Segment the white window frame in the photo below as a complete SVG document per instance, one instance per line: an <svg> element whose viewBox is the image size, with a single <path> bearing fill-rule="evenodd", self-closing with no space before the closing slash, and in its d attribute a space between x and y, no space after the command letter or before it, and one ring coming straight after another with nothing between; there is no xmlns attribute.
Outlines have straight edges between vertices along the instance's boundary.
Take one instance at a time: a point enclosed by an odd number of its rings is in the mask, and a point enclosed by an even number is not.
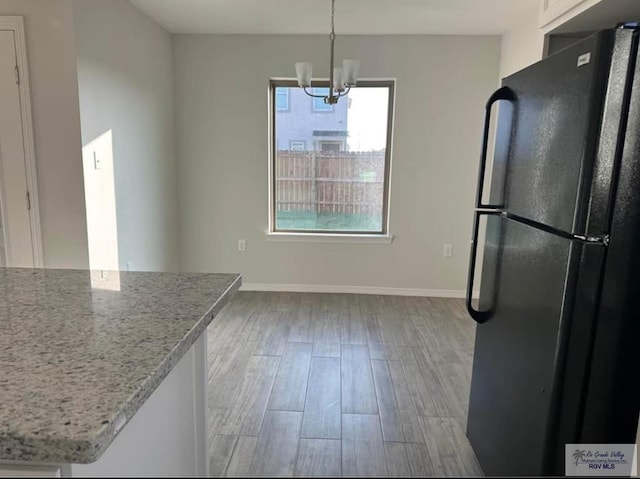
<svg viewBox="0 0 640 479"><path fill-rule="evenodd" d="M306 149L306 141L304 140L291 140L289 146L289 150L292 151L305 151ZM293 144L298 144L302 146L302 148L301 149L297 149L293 147L295 145Z"/></svg>

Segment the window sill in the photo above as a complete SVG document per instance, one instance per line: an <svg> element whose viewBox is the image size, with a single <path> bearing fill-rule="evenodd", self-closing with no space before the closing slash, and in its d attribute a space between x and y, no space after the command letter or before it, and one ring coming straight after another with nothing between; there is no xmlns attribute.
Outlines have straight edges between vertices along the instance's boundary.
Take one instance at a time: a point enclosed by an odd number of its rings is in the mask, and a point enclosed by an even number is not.
<svg viewBox="0 0 640 479"><path fill-rule="evenodd" d="M266 236L267 241L286 242L321 243L363 244L392 244L394 236L390 234L385 235L377 234L333 234L329 233L325 234L321 233L288 233L268 232Z"/></svg>

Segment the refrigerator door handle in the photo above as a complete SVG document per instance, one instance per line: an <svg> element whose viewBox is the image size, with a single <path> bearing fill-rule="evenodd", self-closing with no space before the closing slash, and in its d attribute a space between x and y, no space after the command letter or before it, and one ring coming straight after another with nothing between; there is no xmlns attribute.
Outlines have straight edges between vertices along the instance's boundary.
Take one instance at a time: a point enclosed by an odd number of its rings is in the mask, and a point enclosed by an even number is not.
<svg viewBox="0 0 640 479"><path fill-rule="evenodd" d="M504 86L494 92L488 100L485 109L485 117L481 155L480 160L475 209L481 209L502 208L502 205L483 204L482 199L483 195L486 170L491 119L491 111L494 104L502 100L511 102L515 102L516 98L514 92L508 87Z"/></svg>
<svg viewBox="0 0 640 479"><path fill-rule="evenodd" d="M502 211L498 209L482 209L475 211L474 218L473 234L472 235L467 287L466 296L466 308L470 315L477 323L481 324L486 322L491 318L492 312L491 310L485 311L480 311L475 309L472 304L475 273L477 254L477 250L478 236L481 216L486 215L503 215Z"/></svg>
<svg viewBox="0 0 640 479"><path fill-rule="evenodd" d="M503 205L498 205L484 204L482 201L484 186L487 160L491 118L491 111L494 104L501 100L513 102L516 100L514 92L506 86L499 89L491 95L486 105L481 157L480 162L476 199L469 266L466 296L466 307L471 317L480 324L484 323L490 319L492 311L479 311L474 308L472 303L474 282L477 254L477 247L480 221L481 215L501 215Z"/></svg>

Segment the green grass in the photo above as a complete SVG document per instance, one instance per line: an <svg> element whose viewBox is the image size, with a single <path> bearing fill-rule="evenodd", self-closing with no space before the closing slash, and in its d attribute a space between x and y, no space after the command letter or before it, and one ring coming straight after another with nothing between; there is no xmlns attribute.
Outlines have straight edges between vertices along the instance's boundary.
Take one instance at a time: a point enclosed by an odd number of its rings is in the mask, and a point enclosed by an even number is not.
<svg viewBox="0 0 640 479"><path fill-rule="evenodd" d="M328 213L300 212L288 212L278 211L276 215L276 229L285 230L302 230L335 231L358 231L381 232L382 217L378 215L360 215L350 214Z"/></svg>

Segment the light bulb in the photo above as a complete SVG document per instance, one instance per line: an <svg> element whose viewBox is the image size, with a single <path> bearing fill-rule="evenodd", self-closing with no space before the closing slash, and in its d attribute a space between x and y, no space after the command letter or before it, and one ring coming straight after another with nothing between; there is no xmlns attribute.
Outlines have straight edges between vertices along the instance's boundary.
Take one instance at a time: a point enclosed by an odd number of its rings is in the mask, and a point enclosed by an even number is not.
<svg viewBox="0 0 640 479"><path fill-rule="evenodd" d="M360 60L343 59L344 83L348 86L355 86L357 83L358 76L360 65Z"/></svg>
<svg viewBox="0 0 640 479"><path fill-rule="evenodd" d="M295 64L297 79L299 87L311 87L312 71L313 67L311 63L305 62L296 62Z"/></svg>
<svg viewBox="0 0 640 479"><path fill-rule="evenodd" d="M345 83L343 77L343 69L340 67L336 67L335 69L334 67L333 82L333 87L335 91L341 92L345 90Z"/></svg>

